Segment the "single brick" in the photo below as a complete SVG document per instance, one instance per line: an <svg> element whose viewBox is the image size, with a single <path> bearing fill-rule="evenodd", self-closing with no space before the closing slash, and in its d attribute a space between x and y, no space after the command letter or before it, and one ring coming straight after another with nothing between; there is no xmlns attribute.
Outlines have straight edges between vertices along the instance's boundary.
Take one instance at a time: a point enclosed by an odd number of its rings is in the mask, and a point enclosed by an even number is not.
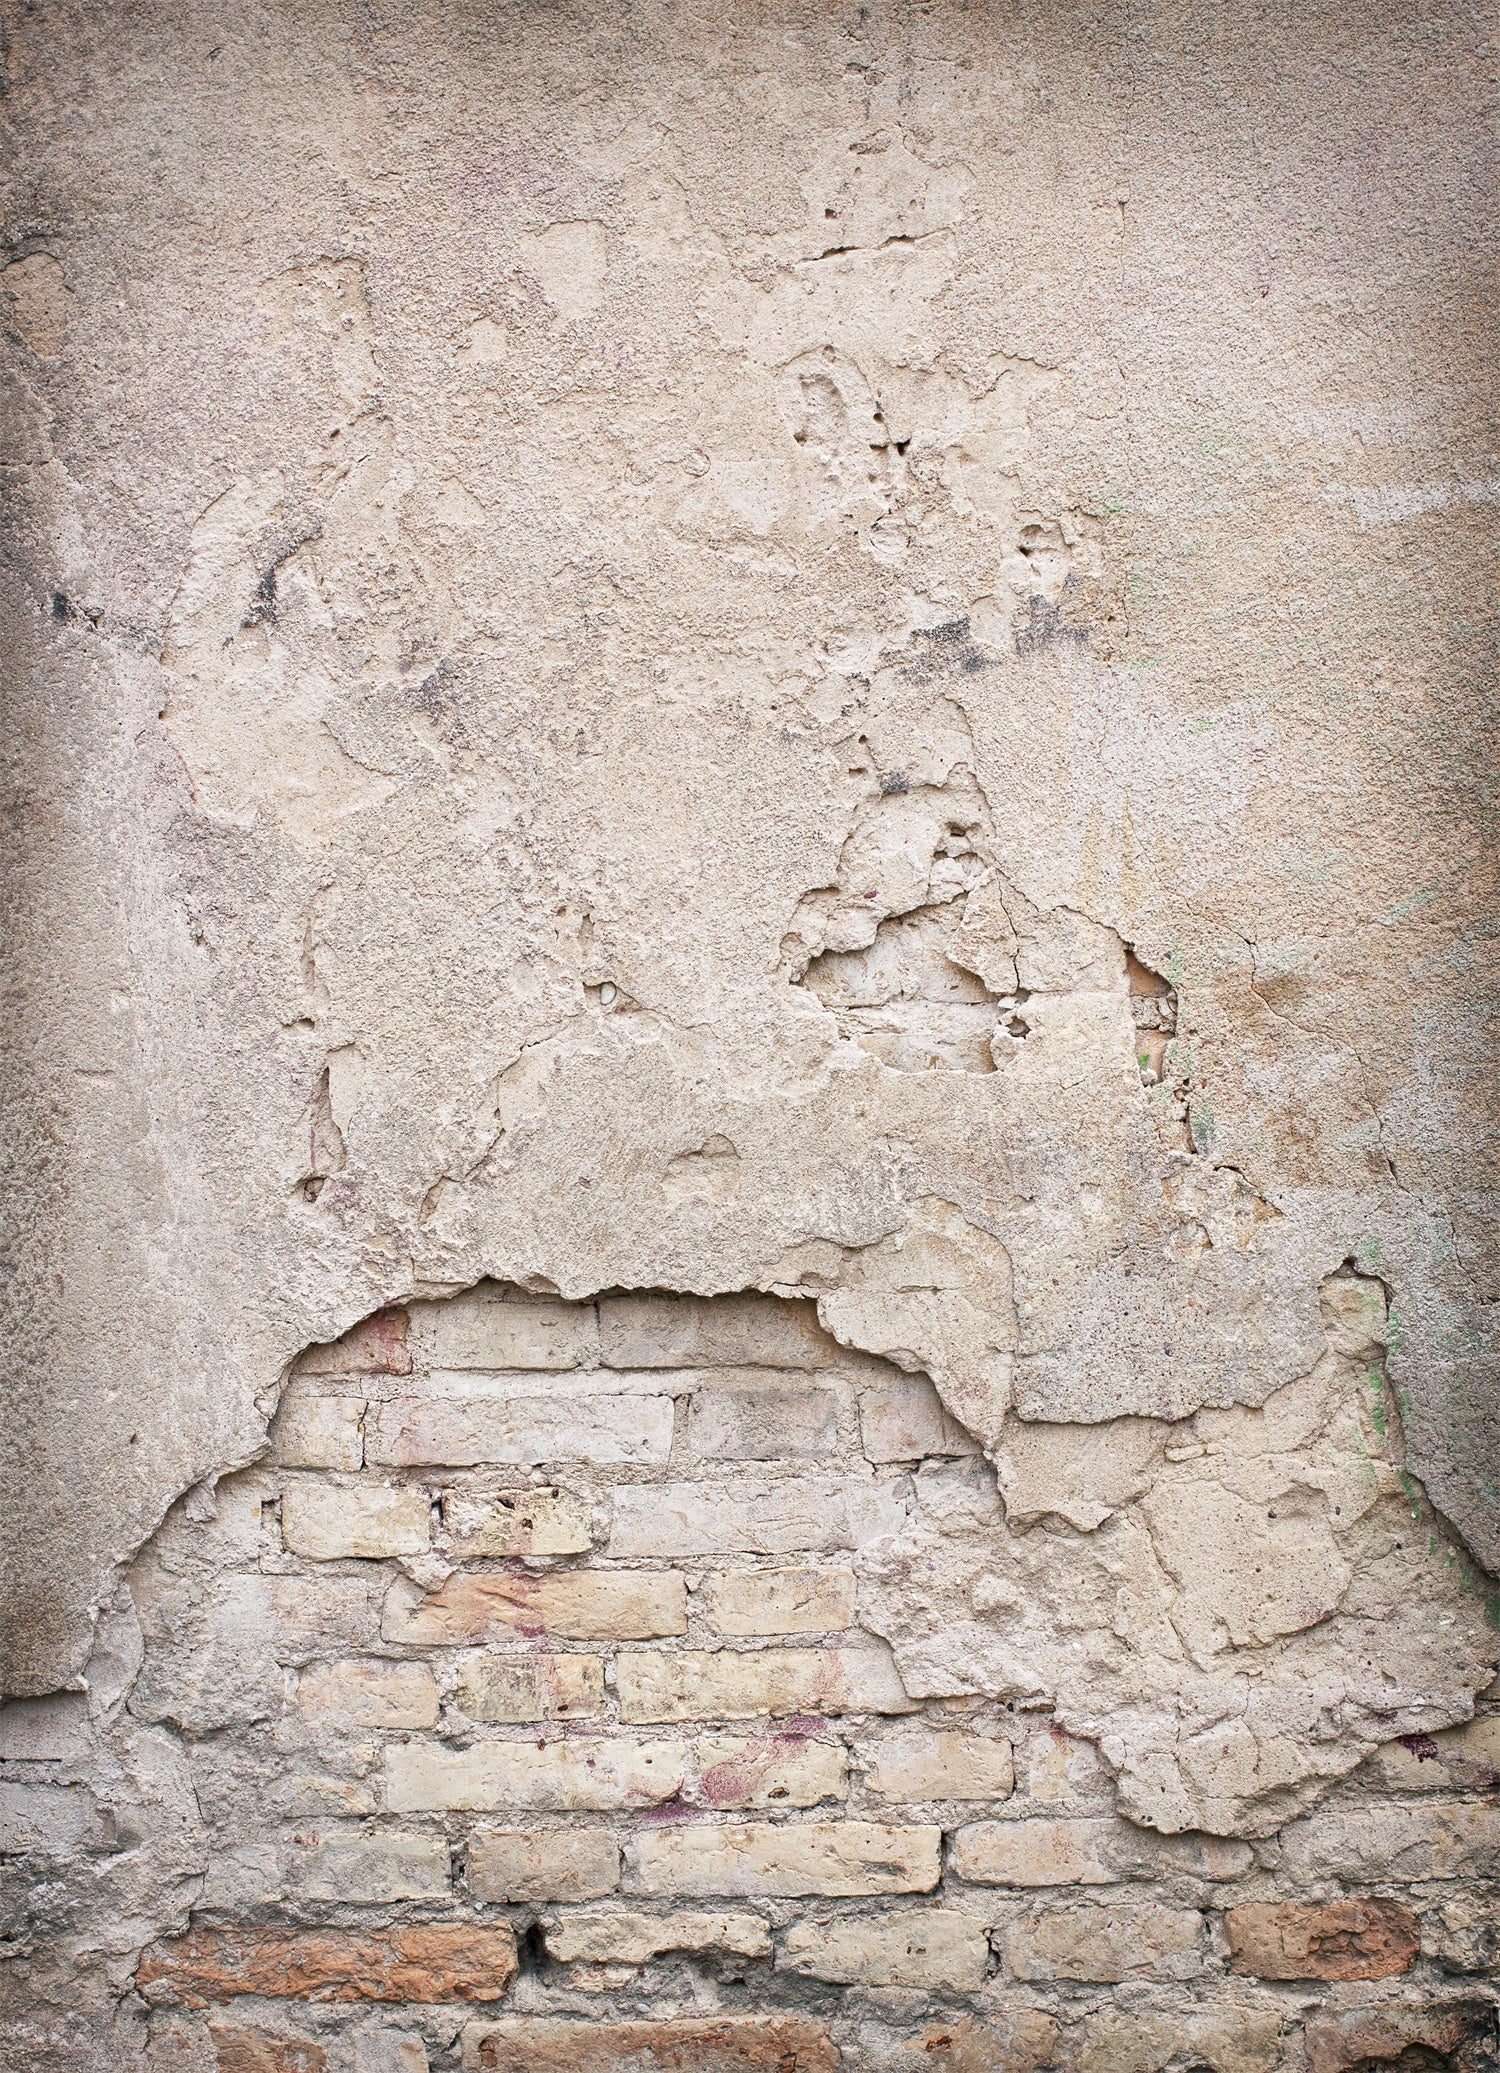
<svg viewBox="0 0 1500 2073"><path fill-rule="evenodd" d="M214 1625L216 1642L241 1654L264 1643L280 1662L292 1662L309 1653L322 1655L335 1648L360 1648L378 1638L378 1577L227 1575L220 1578L215 1593Z"/></svg>
<svg viewBox="0 0 1500 2073"><path fill-rule="evenodd" d="M447 1844L438 1836L299 1826L284 1849L289 1887L302 1899L374 1904L407 1899L447 1899L449 1892L449 1856Z"/></svg>
<svg viewBox="0 0 1500 2073"><path fill-rule="evenodd" d="M533 1488L497 1492L481 1498L451 1490L444 1493L442 1509L444 1529L452 1536L457 1552L475 1556L500 1557L555 1556L589 1552L592 1542L588 1511L583 1501L557 1488Z"/></svg>
<svg viewBox="0 0 1500 2073"><path fill-rule="evenodd" d="M473 1644L515 1635L589 1640L648 1639L683 1635L686 1630L686 1580L677 1572L576 1570L537 1575L520 1571L502 1574L453 1574L437 1592L419 1598L405 1581L391 1587L381 1629L387 1641L417 1645Z"/></svg>
<svg viewBox="0 0 1500 2073"><path fill-rule="evenodd" d="M1293 1902L1245 1906L1229 1910L1225 1917L1233 1971L1278 1980L1366 1981L1387 1978L1410 1970L1420 1952L1420 1922L1413 1910L1389 1899L1345 1899L1323 1904Z"/></svg>
<svg viewBox="0 0 1500 2073"><path fill-rule="evenodd" d="M923 1375L902 1375L860 1392L860 1420L864 1454L872 1463L883 1464L915 1460L931 1456L961 1456L979 1453L973 1437L946 1411L931 1381Z"/></svg>
<svg viewBox="0 0 1500 2073"><path fill-rule="evenodd" d="M273 1459L281 1466L354 1472L363 1467L364 1447L362 1424L367 1407L364 1398L305 1393L293 1383L282 1403L273 1428Z"/></svg>
<svg viewBox="0 0 1500 2073"><path fill-rule="evenodd" d="M355 1326L336 1341L311 1347L299 1357L296 1372L300 1375L410 1374L411 1358L408 1344L409 1312L400 1306L381 1310Z"/></svg>
<svg viewBox="0 0 1500 2073"><path fill-rule="evenodd" d="M469 1370L560 1371L594 1365L598 1357L598 1321L595 1306L542 1298L493 1298L471 1294L446 1303L423 1304L415 1311L413 1336L430 1367Z"/></svg>
<svg viewBox="0 0 1500 2073"><path fill-rule="evenodd" d="M1500 1876L1500 1803L1429 1802L1415 1807L1386 1806L1364 1809L1328 1810L1292 1824L1281 1833L1286 1867L1302 1885L1328 1877L1385 1884L1460 1877L1479 1878Z"/></svg>
<svg viewBox="0 0 1500 2073"><path fill-rule="evenodd" d="M972 1993L983 1985L990 1954L985 1925L974 1917L954 1910L899 1909L883 1911L879 1916L808 1921L792 1926L783 1939L777 1967L836 1984L945 1988Z"/></svg>
<svg viewBox="0 0 1500 2073"><path fill-rule="evenodd" d="M68 1855L76 1848L105 1847L114 1839L113 1819L101 1810L92 1792L81 1786L14 1780L0 1782L0 1854Z"/></svg>
<svg viewBox="0 0 1500 2073"><path fill-rule="evenodd" d="M597 1717L605 1711L603 1661L595 1655L569 1655L514 1657L488 1655L466 1661L459 1670L457 1693L459 1707L472 1719L502 1723Z"/></svg>
<svg viewBox="0 0 1500 2073"><path fill-rule="evenodd" d="M939 1880L941 1831L934 1827L894 1828L861 1821L796 1823L679 1824L634 1836L626 1844L626 1888L640 1894L703 1897L715 1895L747 1897L842 1897L931 1890Z"/></svg>
<svg viewBox="0 0 1500 2073"><path fill-rule="evenodd" d="M906 1732L880 1742L869 1754L867 1780L870 1790L883 1799L901 1801L927 1800L992 1801L1008 1799L1014 1787L1013 1751L1007 1739L957 1731Z"/></svg>
<svg viewBox="0 0 1500 2073"><path fill-rule="evenodd" d="M631 1722L734 1719L801 1713L900 1713L914 1710L914 1703L905 1692L888 1649L870 1646L859 1649L824 1649L656 1653L626 1652L619 1656L616 1667L621 1719Z"/></svg>
<svg viewBox="0 0 1500 2073"><path fill-rule="evenodd" d="M826 2073L836 2073L843 2061L822 2023L788 2016L720 2016L597 2023L561 2018L517 2018L498 2023L468 2026L463 2036L464 2073L654 2073Z"/></svg>
<svg viewBox="0 0 1500 2073"><path fill-rule="evenodd" d="M421 1729L434 1726L439 1716L438 1690L431 1672L422 1664L370 1661L345 1661L312 1667L302 1673L298 1685L298 1705L309 1721L366 1728Z"/></svg>
<svg viewBox="0 0 1500 2073"><path fill-rule="evenodd" d="M1117 1840L1116 1824L1108 1820L1041 1818L977 1822L958 1829L953 1840L952 1866L958 1877L978 1883L1027 1887L1113 1883L1120 1875L1114 1850Z"/></svg>
<svg viewBox="0 0 1500 2073"><path fill-rule="evenodd" d="M1147 2008L1137 2011L1107 2005L1085 2019L1075 2064L1078 2073L1155 2073L1171 2065L1204 2066L1216 2073L1277 2073L1286 2063L1282 2045L1284 2010L1275 2006L1226 1998L1195 2003L1168 2011Z"/></svg>
<svg viewBox="0 0 1500 2073"><path fill-rule="evenodd" d="M81 1692L64 1692L36 1698L14 1699L0 1706L0 1762L71 1761L86 1760L92 1749L88 1696Z"/></svg>
<svg viewBox="0 0 1500 2073"><path fill-rule="evenodd" d="M906 1511L891 1487L857 1479L827 1476L790 1478L762 1484L735 1480L729 1489L720 1481L617 1488L610 1550L613 1555L665 1558L732 1553L777 1554L844 1551L880 1534L900 1530Z"/></svg>
<svg viewBox="0 0 1500 2073"><path fill-rule="evenodd" d="M766 1806L807 1807L829 1800L842 1800L847 1795L847 1758L843 1744L798 1734L776 1734L755 1738L719 1736L700 1739L694 1746L698 1781L683 1794L690 1803L723 1809Z"/></svg>
<svg viewBox="0 0 1500 2073"><path fill-rule="evenodd" d="M209 2038L215 2052L217 2073L324 2073L328 2063L326 2052L316 2042L280 2036L258 2029L210 2025Z"/></svg>
<svg viewBox="0 0 1500 2073"><path fill-rule="evenodd" d="M707 1579L706 1601L710 1623L718 1632L737 1638L841 1632L853 1625L855 1616L855 1581L852 1569L830 1566L756 1570L734 1570L715 1573Z"/></svg>
<svg viewBox="0 0 1500 2073"><path fill-rule="evenodd" d="M452 1924L400 1927L377 1933L336 1929L297 1930L280 1928L201 1929L151 1945L143 1953L134 1979L138 1988L160 1988L160 1995L196 2008L248 1994L277 1998L314 1998L331 2003L364 2000L430 2003L497 2000L503 1996L517 1970L513 1932L505 1925Z"/></svg>
<svg viewBox="0 0 1500 2073"><path fill-rule="evenodd" d="M946 2017L930 2023L906 2048L923 2056L911 2060L911 2073L1034 2073L1055 2063L1060 2025L1044 2012L1024 2004L1006 2004L987 1996L982 2019Z"/></svg>
<svg viewBox="0 0 1500 2073"><path fill-rule="evenodd" d="M349 1558L380 1559L426 1552L430 1539L430 1505L426 1492L419 1488L395 1488L379 1484L345 1485L299 1480L286 1486L281 1501L282 1538L289 1552L318 1560Z"/></svg>
<svg viewBox="0 0 1500 2073"><path fill-rule="evenodd" d="M672 1447L674 1410L671 1397L627 1395L581 1398L465 1394L400 1399L382 1405L366 1422L366 1459L373 1465L406 1466L438 1465L459 1467L485 1464L535 1467L560 1463L649 1466L666 1464Z"/></svg>
<svg viewBox="0 0 1500 2073"><path fill-rule="evenodd" d="M767 1925L759 1916L729 1912L678 1911L661 1917L629 1912L574 1914L550 1924L544 1935L548 1956L565 1963L643 1965L656 1955L673 1950L726 1950L745 1957L770 1956L772 1939Z"/></svg>
<svg viewBox="0 0 1500 2073"><path fill-rule="evenodd" d="M633 1294L601 1299L599 1306L600 1353L605 1365L618 1369L761 1367L813 1370L836 1365L840 1349L818 1324L815 1304L747 1293L713 1298Z"/></svg>
<svg viewBox="0 0 1500 2073"><path fill-rule="evenodd" d="M1203 1917L1195 1911L1125 1904L1117 1907L1086 1906L1030 1915L1012 1924L1005 1935L1006 1959L1017 1978L1028 1980L1064 1979L1117 1984L1133 1978L1184 1979L1202 1970L1205 1933Z"/></svg>
<svg viewBox="0 0 1500 2073"><path fill-rule="evenodd" d="M588 1901L613 1892L619 1884L621 1854L613 1836L603 1829L571 1828L554 1832L477 1831L471 1839L468 1852L469 1886L476 1900L495 1903Z"/></svg>
<svg viewBox="0 0 1500 2073"><path fill-rule="evenodd" d="M1311 2016L1303 2033L1308 2073L1348 2073L1388 2064L1417 2073L1441 2067L1476 2073L1494 2063L1489 2046L1496 2021L1493 2001L1476 1997L1457 2003L1388 2002Z"/></svg>
<svg viewBox="0 0 1500 2073"><path fill-rule="evenodd" d="M1379 1746L1373 1763L1386 1784L1400 1791L1487 1791L1500 1784L1500 1715L1489 1715L1432 1735L1410 1735Z"/></svg>
<svg viewBox="0 0 1500 2073"><path fill-rule="evenodd" d="M538 1744L534 1741L487 1741L459 1750L414 1742L389 1746L386 1755L386 1805L395 1812L515 1808L558 1811L608 1810L655 1805L680 1793L686 1774L686 1749L679 1743L630 1741L616 1738L582 1738Z"/></svg>
<svg viewBox="0 0 1500 2073"><path fill-rule="evenodd" d="M429 2073L429 2060L425 2044L420 2035L408 2030L381 2029L356 2035L354 2049L354 2073Z"/></svg>
<svg viewBox="0 0 1500 2073"><path fill-rule="evenodd" d="M762 1461L786 1458L812 1459L828 1457L837 1445L836 1402L830 1391L806 1384L792 1388L752 1384L700 1388L690 1399L688 1428L691 1444L699 1455L708 1460Z"/></svg>

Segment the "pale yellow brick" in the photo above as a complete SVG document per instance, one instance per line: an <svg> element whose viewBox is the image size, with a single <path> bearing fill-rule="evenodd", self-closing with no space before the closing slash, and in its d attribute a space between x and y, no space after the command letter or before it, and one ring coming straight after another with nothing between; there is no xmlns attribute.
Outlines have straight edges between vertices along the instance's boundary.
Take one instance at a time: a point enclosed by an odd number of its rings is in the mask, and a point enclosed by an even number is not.
<svg viewBox="0 0 1500 2073"><path fill-rule="evenodd" d="M669 1459L675 1416L670 1396L627 1395L584 1398L467 1393L401 1398L378 1406L366 1420L366 1459L371 1465L464 1467L488 1464L533 1467L569 1463L603 1466L661 1466Z"/></svg>
<svg viewBox="0 0 1500 2073"><path fill-rule="evenodd" d="M1379 1746L1372 1764L1386 1784L1402 1792L1448 1792L1493 1789L1500 1781L1500 1715L1489 1715L1432 1735L1414 1735Z"/></svg>
<svg viewBox="0 0 1500 2073"><path fill-rule="evenodd" d="M718 1632L737 1638L841 1632L855 1624L855 1580L852 1570L842 1566L720 1571L707 1580L706 1600L710 1622Z"/></svg>
<svg viewBox="0 0 1500 2073"><path fill-rule="evenodd" d="M281 1466L357 1472L364 1464L362 1422L367 1408L362 1398L309 1393L299 1390L294 1382L277 1416L273 1431L273 1459Z"/></svg>
<svg viewBox="0 0 1500 2073"><path fill-rule="evenodd" d="M289 1552L312 1559L366 1558L380 1559L426 1552L430 1539L430 1502L421 1488L397 1488L379 1484L339 1485L323 1481L300 1480L284 1488L281 1507L282 1537Z"/></svg>
<svg viewBox="0 0 1500 2073"><path fill-rule="evenodd" d="M891 1827L859 1821L792 1823L675 1824L633 1836L626 1845L626 1889L645 1895L757 1897L842 1897L931 1890L939 1881L941 1832L937 1827Z"/></svg>
<svg viewBox="0 0 1500 2073"><path fill-rule="evenodd" d="M910 1732L885 1739L869 1751L867 1783L877 1797L897 1801L945 1800L962 1801L997 1801L1009 1798L1014 1786L1013 1751L1007 1739L957 1731Z"/></svg>
<svg viewBox="0 0 1500 2073"><path fill-rule="evenodd" d="M842 1743L813 1737L774 1734L762 1737L708 1737L697 1740L694 1750L698 1778L683 1794L691 1804L727 1809L745 1807L807 1807L829 1800L841 1800L847 1795L847 1755Z"/></svg>
<svg viewBox="0 0 1500 2073"><path fill-rule="evenodd" d="M1500 1876L1500 1804L1428 1801L1413 1807L1391 1806L1325 1810L1288 1826L1282 1833L1285 1866L1299 1885L1331 1877L1357 1882L1399 1882Z"/></svg>
<svg viewBox="0 0 1500 2073"><path fill-rule="evenodd" d="M907 1510L893 1479L829 1476L785 1477L775 1481L720 1480L617 1488L614 1499L614 1522L609 1545L612 1555L674 1559L688 1556L745 1553L770 1555L833 1552L861 1546L872 1539L901 1529Z"/></svg>
<svg viewBox="0 0 1500 2073"><path fill-rule="evenodd" d="M1005 1940L1006 1961L1017 1978L1029 1980L1065 1979L1117 1984L1133 1978L1185 1979L1194 1976L1204 1968L1205 1920L1197 1911L1128 1904L1063 1908L1022 1918L1007 1929Z"/></svg>
<svg viewBox="0 0 1500 2073"><path fill-rule="evenodd" d="M872 1463L883 1464L929 1457L971 1455L980 1451L972 1437L945 1409L931 1381L923 1375L901 1375L866 1389L860 1394L860 1417L863 1451Z"/></svg>
<svg viewBox="0 0 1500 2073"><path fill-rule="evenodd" d="M802 1381L790 1387L751 1382L712 1386L694 1392L689 1405L688 1436L694 1451L705 1460L750 1461L827 1458L837 1446L836 1400L831 1392Z"/></svg>
<svg viewBox="0 0 1500 2073"><path fill-rule="evenodd" d="M640 1966L661 1953L677 1950L725 1950L748 1958L769 1956L771 1949L770 1930L759 1916L729 1912L680 1911L665 1915L648 1915L636 1912L600 1912L575 1913L550 1924L544 1933L548 1955L560 1962Z"/></svg>
<svg viewBox="0 0 1500 2073"><path fill-rule="evenodd" d="M544 1298L492 1298L478 1292L446 1303L413 1305L411 1329L412 1344L431 1367L476 1370L557 1371L592 1365L598 1358L598 1324L596 1307Z"/></svg>
<svg viewBox="0 0 1500 2073"><path fill-rule="evenodd" d="M1009 1821L975 1822L959 1829L953 1839L953 1868L959 1877L979 1883L1028 1887L1111 1883L1121 1874L1116 1869L1117 1824L1108 1820L1038 1818Z"/></svg>
<svg viewBox="0 0 1500 2073"><path fill-rule="evenodd" d="M1085 2019L1076 2063L1079 2073L1156 2073L1170 2065L1204 2065L1214 2073L1275 2073L1284 2063L1282 2032L1287 2012L1273 2003L1226 1999L1168 2011L1103 2008Z"/></svg>
<svg viewBox="0 0 1500 2073"><path fill-rule="evenodd" d="M687 1626L685 1578L677 1572L576 1570L537 1575L520 1572L500 1574L453 1574L437 1592L425 1596L404 1580L391 1587L384 1610L383 1633L387 1641L420 1646L480 1643L498 1637L527 1636L587 1640L650 1639L683 1635Z"/></svg>
<svg viewBox="0 0 1500 2073"><path fill-rule="evenodd" d="M899 1713L913 1710L888 1649L873 1645L866 1648L739 1651L622 1652L616 1670L622 1720L634 1722L733 1719L800 1713Z"/></svg>
<svg viewBox="0 0 1500 2073"><path fill-rule="evenodd" d="M867 1917L847 1917L798 1923L784 1935L777 1967L831 1983L882 1987L947 1988L970 1993L982 1986L989 1963L989 1942L983 1922L954 1910L902 1908Z"/></svg>
<svg viewBox="0 0 1500 2073"><path fill-rule="evenodd" d="M470 1841L468 1859L470 1889L476 1899L491 1903L538 1901L587 1901L613 1892L619 1883L619 1848L609 1831L595 1828L570 1828L553 1832L477 1831Z"/></svg>
<svg viewBox="0 0 1500 2073"><path fill-rule="evenodd" d="M652 1806L677 1795L685 1783L687 1751L682 1743L628 1741L622 1738L590 1737L543 1743L533 1741L485 1741L460 1750L416 1742L393 1745L386 1754L385 1795L392 1812L519 1809L568 1812Z"/></svg>
<svg viewBox="0 0 1500 2073"><path fill-rule="evenodd" d="M395 1832L299 1828L282 1849L288 1890L307 1900L371 1903L446 1897L449 1891L449 1856L447 1844L439 1837Z"/></svg>
<svg viewBox="0 0 1500 2073"><path fill-rule="evenodd" d="M827 1368L837 1363L840 1349L818 1324L815 1304L805 1301L786 1301L758 1294L739 1294L709 1298L646 1294L602 1298L599 1307L601 1357L608 1366L621 1369L652 1368L775 1367L801 1370Z"/></svg>
<svg viewBox="0 0 1500 2073"><path fill-rule="evenodd" d="M421 1729L435 1725L440 1714L437 1687L431 1671L421 1664L372 1661L345 1661L312 1667L302 1673L298 1686L298 1707L309 1721L362 1728Z"/></svg>
<svg viewBox="0 0 1500 2073"><path fill-rule="evenodd" d="M472 1719L498 1723L598 1717L605 1709L603 1661L595 1655L569 1655L513 1657L489 1655L464 1662L458 1674L457 1698L460 1709Z"/></svg>
<svg viewBox="0 0 1500 2073"><path fill-rule="evenodd" d="M473 1496L456 1490L444 1493L442 1513L444 1529L452 1536L456 1551L467 1555L495 1557L556 1556L588 1552L592 1544L588 1508L580 1498L551 1486Z"/></svg>

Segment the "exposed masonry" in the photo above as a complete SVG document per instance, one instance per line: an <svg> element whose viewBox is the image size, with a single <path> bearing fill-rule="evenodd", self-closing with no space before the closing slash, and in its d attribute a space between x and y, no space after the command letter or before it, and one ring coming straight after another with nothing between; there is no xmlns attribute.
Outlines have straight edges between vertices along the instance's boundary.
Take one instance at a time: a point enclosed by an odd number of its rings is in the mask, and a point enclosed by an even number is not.
<svg viewBox="0 0 1500 2073"><path fill-rule="evenodd" d="M1486 2068L1500 1950L1500 1714L1377 1744L1362 1765L1241 1833L1153 1829L1123 1818L1105 1746L1067 1731L1040 1689L1067 1687L1072 1657L1104 1688L1120 1676L1069 1566L1154 1486L1153 1534L1183 1589L1170 1615L1197 1654L1246 1649L1332 1635L1371 1560L1410 1589L1397 1537L1443 1546L1414 1486L1401 1487L1398 1422L1370 1357L1384 1315L1378 1286L1346 1273L1324 1291L1330 1356L1293 1405L1142 1431L1018 1426L991 1467L924 1378L838 1345L806 1302L629 1294L572 1304L497 1285L383 1314L299 1361L275 1422L270 1460L181 1502L135 1564L82 1696L0 1713L4 1836L18 1895L8 1946L23 1965L38 1935L104 1944L122 2008L149 2025L149 2064L194 2073L422 2073L425 2068L820 2072L824 2069L1252 2073ZM1236 1515L1244 1581L1194 1596L1192 1536L1218 1560L1206 1471L1261 1480L1264 1515L1300 1521L1289 1541ZM1317 1541L1307 1489L1276 1499L1275 1433L1320 1465L1323 1494L1377 1523L1376 1539ZM994 1668L1027 1643L1026 1563L1044 1564L1071 1606L1047 1607L1050 1664ZM1362 1479L1325 1446L1348 1375L1366 1395ZM931 1595L934 1547L962 1571L970 1546L983 1558L961 1621ZM1123 1583L1116 1632L1146 1620ZM1457 1615L1446 1613L1455 1662L1473 1650Z"/></svg>

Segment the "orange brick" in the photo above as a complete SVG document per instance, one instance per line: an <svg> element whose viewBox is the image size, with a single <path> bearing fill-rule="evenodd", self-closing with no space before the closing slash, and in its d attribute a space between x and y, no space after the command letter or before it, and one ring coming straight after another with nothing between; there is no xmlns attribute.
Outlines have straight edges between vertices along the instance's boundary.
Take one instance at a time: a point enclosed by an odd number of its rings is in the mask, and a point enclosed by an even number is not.
<svg viewBox="0 0 1500 2073"><path fill-rule="evenodd" d="M246 1994L340 2002L362 2000L430 2003L498 2000L517 1971L514 1936L508 1927L461 1924L395 1928L381 1934L339 1930L202 1929L148 1946L135 1973L137 1988L161 1988L161 1996L198 2008Z"/></svg>

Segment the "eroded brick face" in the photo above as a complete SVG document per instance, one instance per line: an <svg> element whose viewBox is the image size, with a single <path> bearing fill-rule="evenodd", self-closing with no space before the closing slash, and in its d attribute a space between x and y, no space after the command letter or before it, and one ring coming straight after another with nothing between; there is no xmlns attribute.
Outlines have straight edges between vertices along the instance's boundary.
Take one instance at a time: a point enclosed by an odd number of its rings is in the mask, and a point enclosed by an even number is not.
<svg viewBox="0 0 1500 2073"><path fill-rule="evenodd" d="M145 1658L130 1686L130 1719L174 1751L201 1809L204 1868L186 1929L141 1951L133 1983L159 2018L168 2073L546 2073L921 2073L1121 2073L1192 2061L1225 2073L1275 2073L1305 2049L1324 2073L1382 2053L1469 2046L1477 2017L1442 2013L1465 1977L1492 1976L1482 1922L1498 1848L1485 1721L1433 1744L1436 1787L1404 1743L1267 1837L1154 1828L1121 1816L1108 1750L998 1678L963 1680L890 1639L878 1609L896 1571L914 1602L926 1587L911 1521L988 1534L995 1559L970 1592L975 1609L1003 1624L1000 1551L1018 1544L987 1461L922 1378L840 1347L805 1303L644 1295L567 1304L490 1286L375 1323L305 1359L286 1389L268 1461L220 1484L214 1505L181 1505L134 1567ZM75 1847L109 1847L109 1806L64 1764L79 1722L16 1716L7 1820ZM1046 1512L1042 1472L1027 1459L1035 1538L1086 1530ZM1367 2017L1321 1999L1333 1988L1399 1997Z"/></svg>

